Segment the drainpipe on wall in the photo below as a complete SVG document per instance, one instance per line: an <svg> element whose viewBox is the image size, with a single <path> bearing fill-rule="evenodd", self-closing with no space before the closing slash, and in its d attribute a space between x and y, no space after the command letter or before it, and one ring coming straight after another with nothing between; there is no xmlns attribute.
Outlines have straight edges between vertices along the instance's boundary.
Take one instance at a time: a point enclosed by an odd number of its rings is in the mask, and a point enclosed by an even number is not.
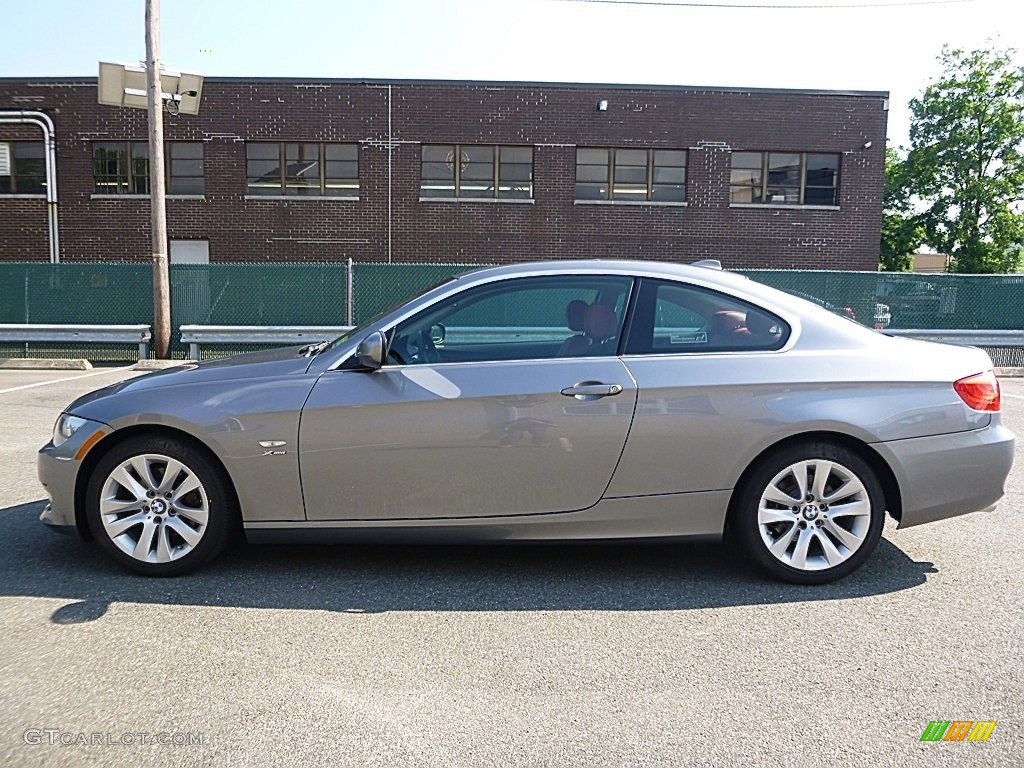
<svg viewBox="0 0 1024 768"><path fill-rule="evenodd" d="M37 126L42 130L45 147L46 193L48 216L49 248L51 264L60 262L57 202L57 189L55 131L51 118L45 112L24 110L0 110L0 124L29 124Z"/></svg>

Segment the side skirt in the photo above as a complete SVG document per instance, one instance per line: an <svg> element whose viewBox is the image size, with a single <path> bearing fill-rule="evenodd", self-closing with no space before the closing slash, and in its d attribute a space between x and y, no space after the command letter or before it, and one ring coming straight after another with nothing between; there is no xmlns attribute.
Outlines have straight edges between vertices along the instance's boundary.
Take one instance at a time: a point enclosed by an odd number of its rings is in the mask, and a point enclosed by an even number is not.
<svg viewBox="0 0 1024 768"><path fill-rule="evenodd" d="M321 544L343 542L477 543L564 541L600 541L686 538L721 539L731 490L603 499L591 508L575 512L497 517L417 519L251 522L244 525L246 537L250 543L274 543L283 542Z"/></svg>

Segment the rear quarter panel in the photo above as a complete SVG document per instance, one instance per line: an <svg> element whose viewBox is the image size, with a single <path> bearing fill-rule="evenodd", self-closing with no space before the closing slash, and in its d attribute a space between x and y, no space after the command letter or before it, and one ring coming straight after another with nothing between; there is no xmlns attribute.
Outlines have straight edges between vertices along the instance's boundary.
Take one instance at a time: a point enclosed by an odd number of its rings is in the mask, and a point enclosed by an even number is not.
<svg viewBox="0 0 1024 768"><path fill-rule="evenodd" d="M952 389L952 379L941 380L925 366L900 366L896 360L875 354L869 349L836 351L795 349L785 352L642 356L624 358L639 387L638 404L627 444L606 495L612 497L731 489L750 462L775 442L807 432L833 431L870 443L979 429L989 424L991 416L968 409Z"/></svg>

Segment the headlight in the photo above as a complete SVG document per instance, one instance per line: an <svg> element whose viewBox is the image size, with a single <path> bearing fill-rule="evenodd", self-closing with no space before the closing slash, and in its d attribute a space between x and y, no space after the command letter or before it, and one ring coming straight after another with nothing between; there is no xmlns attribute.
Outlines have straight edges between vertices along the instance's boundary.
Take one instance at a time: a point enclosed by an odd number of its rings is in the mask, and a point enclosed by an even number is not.
<svg viewBox="0 0 1024 768"><path fill-rule="evenodd" d="M55 424L52 438L52 442L55 447L60 445L73 436L75 432L87 423L85 419L68 414L61 414Z"/></svg>

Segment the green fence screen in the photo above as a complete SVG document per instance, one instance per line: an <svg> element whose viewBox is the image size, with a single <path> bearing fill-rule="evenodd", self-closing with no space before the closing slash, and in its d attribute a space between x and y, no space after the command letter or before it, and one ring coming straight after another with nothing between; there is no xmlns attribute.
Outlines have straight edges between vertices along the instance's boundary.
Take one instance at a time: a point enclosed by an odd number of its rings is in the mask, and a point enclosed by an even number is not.
<svg viewBox="0 0 1024 768"><path fill-rule="evenodd" d="M171 266L172 318L175 357L188 351L178 342L180 325L340 325L360 323L400 301L478 265L354 263L351 276L346 263L225 263L208 265L175 265ZM901 328L1018 329L1024 327L1024 275L969 275L777 270L741 270L750 278L811 300L869 326ZM151 270L148 263L0 263L0 323L135 324L152 322ZM66 355L68 348L29 348L22 344L0 344L0 356L33 355ZM135 347L127 345L120 348L90 350L90 358L130 359Z"/></svg>
<svg viewBox="0 0 1024 768"><path fill-rule="evenodd" d="M848 307L859 321L870 326L882 324L886 327L929 329L1021 329L1024 325L1024 275L976 275L774 270L749 270L743 272L753 279L797 295L829 305L830 309L844 313Z"/></svg>

